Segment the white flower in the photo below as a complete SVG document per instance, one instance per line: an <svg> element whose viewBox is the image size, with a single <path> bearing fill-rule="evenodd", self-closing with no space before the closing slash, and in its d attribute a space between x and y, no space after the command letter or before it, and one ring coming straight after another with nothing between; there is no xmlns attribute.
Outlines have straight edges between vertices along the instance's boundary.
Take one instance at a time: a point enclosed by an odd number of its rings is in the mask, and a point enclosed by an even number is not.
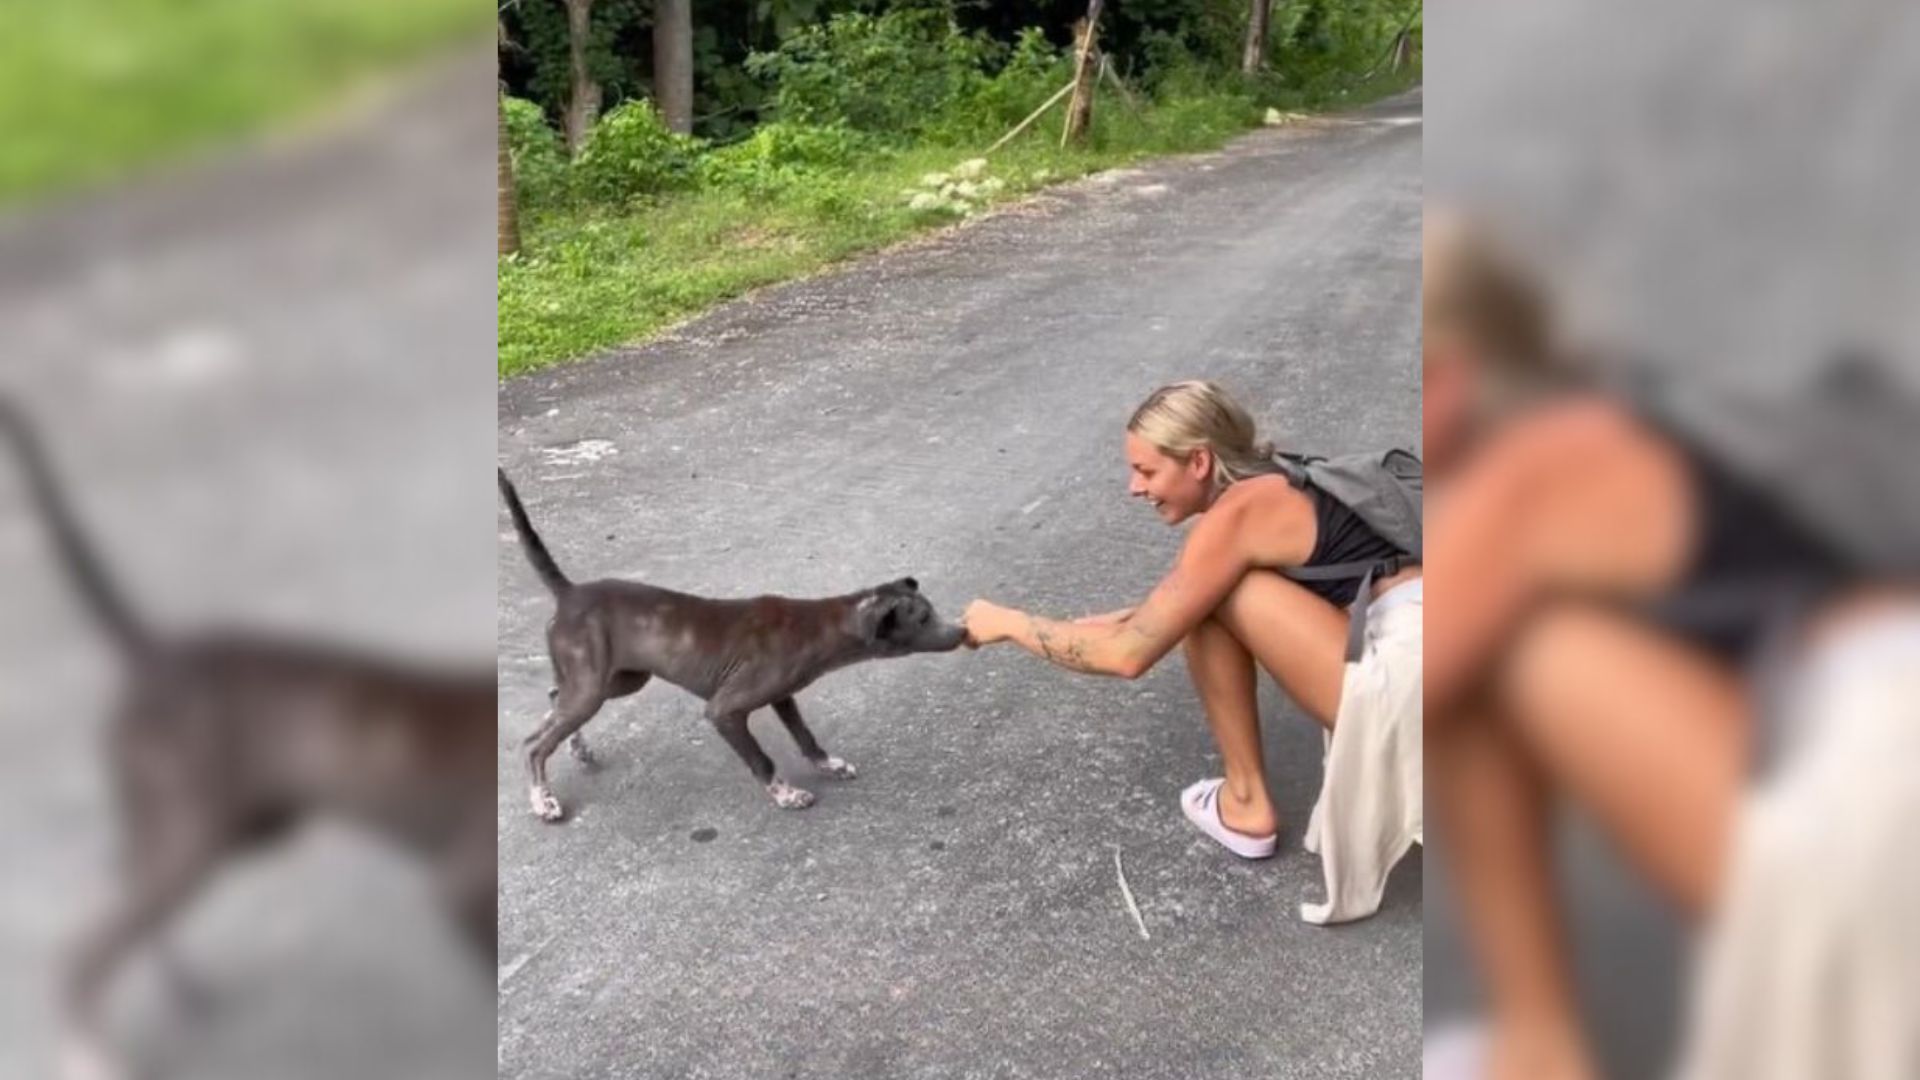
<svg viewBox="0 0 1920 1080"><path fill-rule="evenodd" d="M963 180L972 180L980 178L986 171L989 163L983 158L974 158L963 162L953 170L953 176Z"/></svg>

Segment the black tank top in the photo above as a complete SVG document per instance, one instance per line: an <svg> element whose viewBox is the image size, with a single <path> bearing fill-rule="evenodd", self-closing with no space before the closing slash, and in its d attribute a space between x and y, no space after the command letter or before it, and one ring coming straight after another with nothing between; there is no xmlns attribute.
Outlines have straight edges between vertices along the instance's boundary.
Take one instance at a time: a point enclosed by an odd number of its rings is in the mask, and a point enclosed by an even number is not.
<svg viewBox="0 0 1920 1080"><path fill-rule="evenodd" d="M1401 554L1398 548L1378 535L1353 511L1310 483L1304 489L1313 501L1316 519L1316 540L1314 548L1305 566L1328 565L1360 560L1385 560ZM1358 594L1360 579L1353 578L1330 581L1301 581L1301 585L1337 606L1347 607Z"/></svg>
<svg viewBox="0 0 1920 1080"><path fill-rule="evenodd" d="M1678 447L1689 464L1701 533L1681 581L1652 607L1651 617L1668 630L1728 660L1741 661L1749 656L1787 605L1805 605L1845 584L1849 561L1780 508L1761 486L1731 472L1669 424L1643 414L1643 419Z"/></svg>

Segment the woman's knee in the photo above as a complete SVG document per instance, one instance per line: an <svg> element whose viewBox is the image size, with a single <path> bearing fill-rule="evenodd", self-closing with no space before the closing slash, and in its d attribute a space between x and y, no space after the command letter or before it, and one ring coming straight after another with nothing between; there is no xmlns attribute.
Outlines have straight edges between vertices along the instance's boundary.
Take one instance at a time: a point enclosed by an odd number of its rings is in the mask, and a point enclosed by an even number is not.
<svg viewBox="0 0 1920 1080"><path fill-rule="evenodd" d="M1217 624L1225 632L1244 641L1249 627L1259 618L1272 618L1272 611L1280 601L1275 591L1293 585L1275 574L1259 571L1252 571L1245 574L1215 610L1208 621Z"/></svg>
<svg viewBox="0 0 1920 1080"><path fill-rule="evenodd" d="M1224 644L1238 644L1231 631L1214 616L1209 616L1194 627L1182 641L1183 651L1189 662Z"/></svg>
<svg viewBox="0 0 1920 1080"><path fill-rule="evenodd" d="M1669 681L1709 678L1711 663L1632 616L1606 605L1581 601L1567 601L1546 607L1529 619L1513 639L1490 687L1506 710L1524 715L1539 714L1571 694L1591 687L1596 679L1606 682L1623 679L1646 692L1656 692Z"/></svg>

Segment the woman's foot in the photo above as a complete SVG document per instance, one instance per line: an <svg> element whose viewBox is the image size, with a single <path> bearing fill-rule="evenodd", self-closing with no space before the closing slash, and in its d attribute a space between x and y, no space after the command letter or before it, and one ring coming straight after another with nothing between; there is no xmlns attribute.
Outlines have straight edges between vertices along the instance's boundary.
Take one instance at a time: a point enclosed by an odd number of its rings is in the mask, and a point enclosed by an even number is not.
<svg viewBox="0 0 1920 1080"><path fill-rule="evenodd" d="M1183 812L1194 826L1239 857L1250 859L1271 857L1277 847L1277 823L1270 807L1250 807L1243 801L1236 805L1222 778L1199 781L1182 792L1181 803Z"/></svg>
<svg viewBox="0 0 1920 1080"><path fill-rule="evenodd" d="M1579 1032L1557 1026L1509 1024L1495 1026L1490 1032L1487 1054L1489 1080L1599 1080L1600 1075Z"/></svg>

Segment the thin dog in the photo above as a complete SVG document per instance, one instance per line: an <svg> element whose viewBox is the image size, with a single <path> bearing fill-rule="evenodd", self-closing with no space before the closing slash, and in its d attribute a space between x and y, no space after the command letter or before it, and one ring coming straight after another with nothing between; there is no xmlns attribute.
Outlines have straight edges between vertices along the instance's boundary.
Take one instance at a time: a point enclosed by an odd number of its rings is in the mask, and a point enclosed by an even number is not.
<svg viewBox="0 0 1920 1080"><path fill-rule="evenodd" d="M83 537L23 412L0 397L0 440L12 444L68 574L125 665L122 699L108 733L107 751L123 830L125 886L115 909L82 940L67 973L68 1075L118 1076L99 1038L97 1013L111 978L134 949L152 939L223 861L285 834L300 820L323 813L355 820L398 841L433 868L444 902L473 950L491 961L496 954L495 677L490 669L428 670L332 646L231 629L185 636L156 633L135 615Z"/></svg>
<svg viewBox="0 0 1920 1080"><path fill-rule="evenodd" d="M705 715L779 807L800 810L814 803L814 795L783 780L748 730L751 712L770 705L807 760L827 775L851 780L855 768L822 748L801 717L794 696L826 673L860 661L958 649L966 640L963 626L941 620L912 577L846 595L819 599L762 596L745 599L710 599L614 578L575 584L562 572L534 528L511 482L501 469L497 480L527 558L557 603L546 634L556 684L549 694L552 707L525 743L533 813L550 823L566 813L547 785L546 762L564 740L584 763L592 760L579 731L608 700L635 693L655 677L689 691L706 702Z"/></svg>

